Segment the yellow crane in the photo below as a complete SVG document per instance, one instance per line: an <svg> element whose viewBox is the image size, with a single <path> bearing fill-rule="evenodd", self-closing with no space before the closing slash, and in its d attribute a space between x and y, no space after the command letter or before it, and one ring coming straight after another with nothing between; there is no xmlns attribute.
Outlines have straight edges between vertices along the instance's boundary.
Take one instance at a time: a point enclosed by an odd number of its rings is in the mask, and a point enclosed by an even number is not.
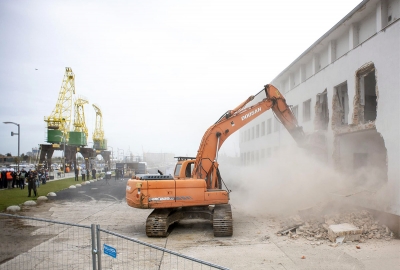
<svg viewBox="0 0 400 270"><path fill-rule="evenodd" d="M104 133L102 119L102 114L101 110L98 105L94 104L92 104L93 107L96 113L96 118L95 129L93 135L93 148L97 150L107 150L107 142L105 138L104 137Z"/></svg>
<svg viewBox="0 0 400 270"><path fill-rule="evenodd" d="M85 97L80 97L75 101L74 106L74 113L75 111L74 118L74 131L69 132L69 144L79 146L86 146L87 144L88 133L88 129L86 125L85 118L84 109L84 105L89 103L89 102Z"/></svg>
<svg viewBox="0 0 400 270"><path fill-rule="evenodd" d="M48 134L47 141L51 143L57 143L62 141L61 136L63 137L65 141L68 141L68 131L70 130L72 114L72 98L75 93L75 75L70 67L66 67L64 76L56 105L50 116L45 117L44 121L47 122Z"/></svg>

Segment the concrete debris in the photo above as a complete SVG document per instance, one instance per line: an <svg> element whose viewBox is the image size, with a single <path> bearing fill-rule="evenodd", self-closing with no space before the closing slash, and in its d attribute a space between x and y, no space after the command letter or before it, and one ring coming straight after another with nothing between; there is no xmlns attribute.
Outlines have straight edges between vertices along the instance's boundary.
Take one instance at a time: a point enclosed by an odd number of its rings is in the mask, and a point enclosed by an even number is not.
<svg viewBox="0 0 400 270"><path fill-rule="evenodd" d="M330 225L328 231L328 238L333 242L340 243L350 241L359 241L362 231L363 230L356 227L352 224L346 223L340 223L342 224L338 224Z"/></svg>
<svg viewBox="0 0 400 270"><path fill-rule="evenodd" d="M277 232L277 234L283 235L287 235L285 234L290 233L294 231L300 226L304 224L305 223L297 223L299 224L294 224L289 226L284 229Z"/></svg>
<svg viewBox="0 0 400 270"><path fill-rule="evenodd" d="M370 239L384 239L388 241L394 238L394 235L387 226L374 219L372 214L366 210L353 209L351 210L343 211L340 213L323 214L323 212L314 211L314 212L311 216L308 210L306 217L302 218L298 215L292 216L281 222L281 226L282 230L277 231L277 235L285 235L292 239L303 238L313 242L318 241L329 240L333 242L331 246L336 247L338 243L336 243L336 238L340 236L345 236L342 242L358 241L356 242L364 243ZM346 228L351 228L352 228L351 232L346 232ZM336 231L342 227L343 231ZM348 224L343 227L343 223ZM294 229L295 225L299 225Z"/></svg>

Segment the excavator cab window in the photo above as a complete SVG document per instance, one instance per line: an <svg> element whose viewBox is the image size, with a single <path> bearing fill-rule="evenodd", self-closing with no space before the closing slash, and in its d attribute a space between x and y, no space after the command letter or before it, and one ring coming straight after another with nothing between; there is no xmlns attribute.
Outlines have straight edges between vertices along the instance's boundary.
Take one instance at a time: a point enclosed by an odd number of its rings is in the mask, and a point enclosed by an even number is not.
<svg viewBox="0 0 400 270"><path fill-rule="evenodd" d="M182 164L177 164L175 169L174 176L179 177Z"/></svg>
<svg viewBox="0 0 400 270"><path fill-rule="evenodd" d="M185 177L186 177L190 178L192 174L192 171L194 167L194 163L193 162L188 164L187 164L185 172Z"/></svg>

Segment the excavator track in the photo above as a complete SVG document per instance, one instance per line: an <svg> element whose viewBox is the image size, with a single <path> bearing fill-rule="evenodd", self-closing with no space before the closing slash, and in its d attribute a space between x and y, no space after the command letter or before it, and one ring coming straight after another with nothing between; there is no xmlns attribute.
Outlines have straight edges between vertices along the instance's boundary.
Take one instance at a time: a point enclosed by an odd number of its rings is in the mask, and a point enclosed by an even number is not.
<svg viewBox="0 0 400 270"><path fill-rule="evenodd" d="M219 205L215 205L213 216L213 224L214 236L217 237L225 237L232 236L233 232L233 221L232 216L231 205L229 204L221 204Z"/></svg>
<svg viewBox="0 0 400 270"><path fill-rule="evenodd" d="M148 217L146 223L146 235L149 237L166 237L168 234L168 230L169 226L178 221L184 219L185 215L181 208L163 208L161 209L154 209L152 213Z"/></svg>
<svg viewBox="0 0 400 270"><path fill-rule="evenodd" d="M214 207L196 207L174 208L170 208L154 209L152 213L148 217L146 223L146 235L149 237L167 237L169 233L168 229L170 225L181 220L188 219L200 219L212 221L213 224L214 236L219 237L223 237L232 236L233 232L233 226L231 206L228 204L221 204Z"/></svg>
<svg viewBox="0 0 400 270"><path fill-rule="evenodd" d="M169 216L173 210L174 209L156 209L152 211L152 212L148 217L146 223L146 235L149 237L166 237L168 233L169 221Z"/></svg>

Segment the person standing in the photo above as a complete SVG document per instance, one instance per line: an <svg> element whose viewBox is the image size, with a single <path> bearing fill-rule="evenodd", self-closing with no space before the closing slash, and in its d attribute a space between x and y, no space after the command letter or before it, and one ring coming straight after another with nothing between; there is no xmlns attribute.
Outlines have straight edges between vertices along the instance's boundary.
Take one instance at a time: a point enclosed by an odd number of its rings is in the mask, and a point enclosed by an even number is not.
<svg viewBox="0 0 400 270"><path fill-rule="evenodd" d="M27 177L28 179L28 197L31 197L31 192L33 189L35 197L37 196L36 180L37 174L37 173L31 170L30 170Z"/></svg>
<svg viewBox="0 0 400 270"><path fill-rule="evenodd" d="M42 184L46 184L46 172L43 168L40 175L40 177L39 181L43 182L42 183Z"/></svg>
<svg viewBox="0 0 400 270"><path fill-rule="evenodd" d="M75 171L75 181L78 181L79 175L79 170L76 166Z"/></svg>
<svg viewBox="0 0 400 270"><path fill-rule="evenodd" d="M15 170L12 172L13 178L12 188L19 187L19 171L15 171Z"/></svg>
<svg viewBox="0 0 400 270"><path fill-rule="evenodd" d="M20 185L20 189L24 189L25 185L26 177L27 177L27 173L24 168L23 168L20 173L19 176Z"/></svg>
<svg viewBox="0 0 400 270"><path fill-rule="evenodd" d="M1 189L6 188L7 188L7 184L6 171L4 168L1 173L0 186Z"/></svg>
<svg viewBox="0 0 400 270"><path fill-rule="evenodd" d="M96 170L94 167L92 170L92 179L96 179Z"/></svg>
<svg viewBox="0 0 400 270"><path fill-rule="evenodd" d="M12 171L10 170L9 169L6 173L7 184L7 188L10 189L12 188L13 178Z"/></svg>
<svg viewBox="0 0 400 270"><path fill-rule="evenodd" d="M82 181L85 181L85 169L82 169L81 175L82 177Z"/></svg>

